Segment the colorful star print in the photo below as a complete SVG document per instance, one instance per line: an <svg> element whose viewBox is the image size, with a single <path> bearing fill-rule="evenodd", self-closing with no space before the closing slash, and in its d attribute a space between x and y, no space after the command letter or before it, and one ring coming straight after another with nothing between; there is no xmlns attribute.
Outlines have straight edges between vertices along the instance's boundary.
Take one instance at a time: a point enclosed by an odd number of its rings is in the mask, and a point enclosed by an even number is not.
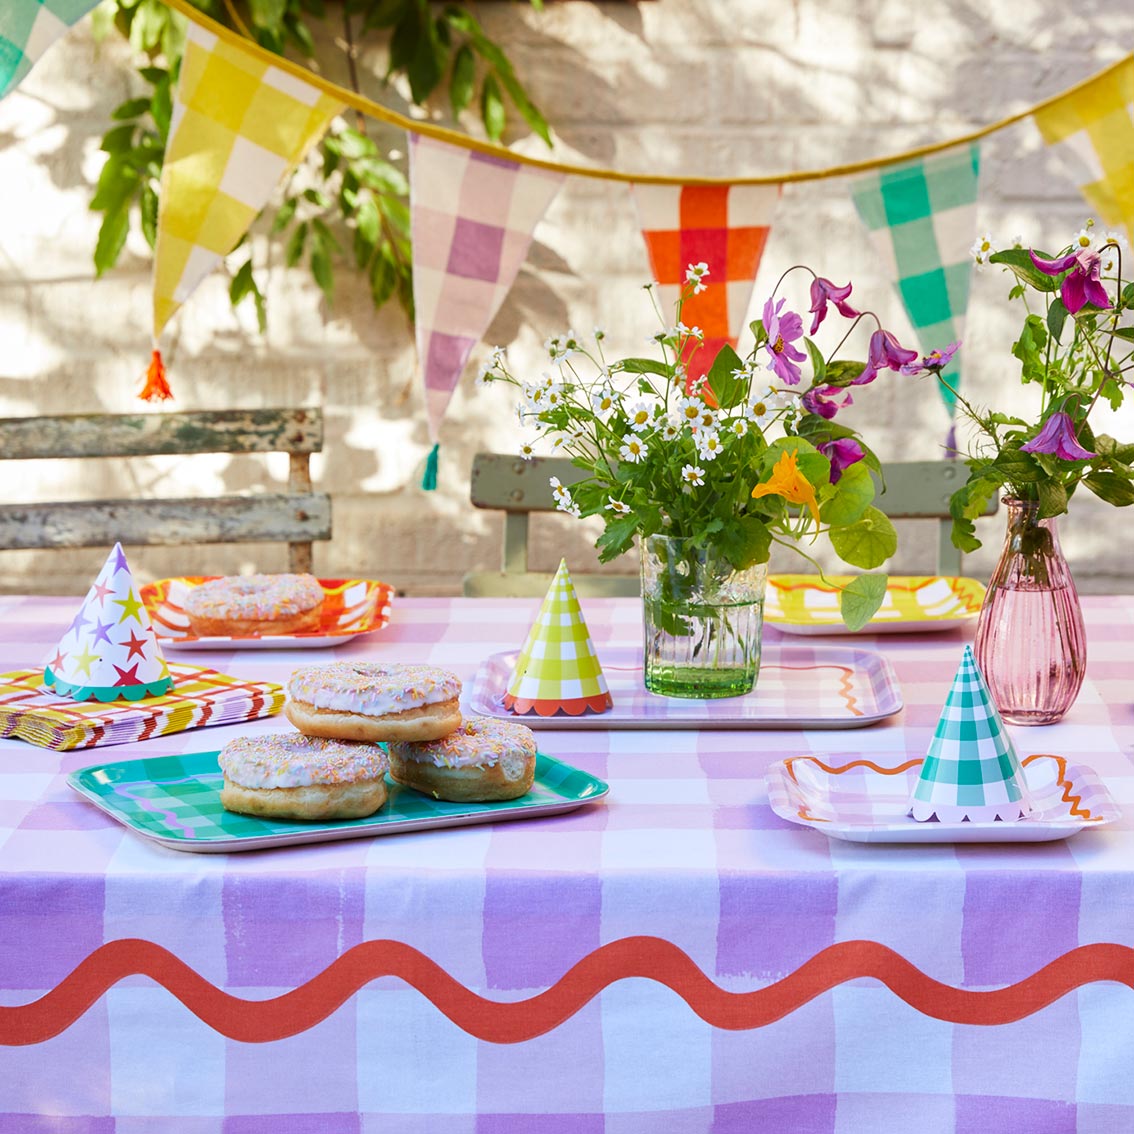
<svg viewBox="0 0 1134 1134"><path fill-rule="evenodd" d="M140 613L142 606L141 602L135 597L133 589L129 589L126 599L116 599L112 600L114 603L123 607L123 612L122 617L118 620L119 624L132 617L141 623L142 619Z"/></svg>

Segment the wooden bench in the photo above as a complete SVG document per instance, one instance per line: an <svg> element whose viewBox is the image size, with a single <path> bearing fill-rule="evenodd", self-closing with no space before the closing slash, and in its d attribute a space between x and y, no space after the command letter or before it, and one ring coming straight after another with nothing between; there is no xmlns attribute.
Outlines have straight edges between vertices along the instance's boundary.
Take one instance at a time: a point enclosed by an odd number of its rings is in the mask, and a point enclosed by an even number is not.
<svg viewBox="0 0 1134 1134"><path fill-rule="evenodd" d="M528 571L529 513L553 511L556 507L548 479L555 475L567 487L585 475L566 458L537 458L529 460L507 454L477 453L473 461L469 496L475 507L502 510L505 514L501 570L468 574L463 581L464 594L478 596L533 596L545 594L553 575ZM943 461L886 463L886 491L877 498L876 505L893 519L937 519L936 573L951 576L961 573L961 552L952 545L949 497L964 481L968 471L963 462ZM571 574L578 593L593 596L636 595L639 591L638 575ZM995 498L986 510L986 515L996 510Z"/></svg>
<svg viewBox="0 0 1134 1134"><path fill-rule="evenodd" d="M331 505L329 495L312 491L309 454L322 450L324 416L319 408L110 415L75 415L0 419L0 459L116 458L176 454L287 452L290 460L288 491L215 497L124 499L0 505L0 549L82 548L114 543L145 546L287 541L291 572L312 572L312 541L331 538Z"/></svg>

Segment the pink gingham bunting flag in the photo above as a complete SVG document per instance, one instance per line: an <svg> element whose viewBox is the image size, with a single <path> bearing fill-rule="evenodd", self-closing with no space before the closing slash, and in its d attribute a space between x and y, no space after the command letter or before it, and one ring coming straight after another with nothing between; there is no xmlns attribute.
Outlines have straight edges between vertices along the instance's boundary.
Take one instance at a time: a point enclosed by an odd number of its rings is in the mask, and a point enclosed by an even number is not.
<svg viewBox="0 0 1134 1134"><path fill-rule="evenodd" d="M417 348L424 384L430 438L436 443L439 425L474 345L479 342L505 298L527 254L534 230L565 179L562 174L461 148L411 133L409 146L414 270L413 277Z"/></svg>

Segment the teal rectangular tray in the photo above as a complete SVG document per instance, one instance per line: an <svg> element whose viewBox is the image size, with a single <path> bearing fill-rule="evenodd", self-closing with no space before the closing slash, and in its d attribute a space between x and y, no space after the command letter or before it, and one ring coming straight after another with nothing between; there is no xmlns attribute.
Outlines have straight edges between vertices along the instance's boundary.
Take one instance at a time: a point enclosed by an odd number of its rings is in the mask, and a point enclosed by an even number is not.
<svg viewBox="0 0 1134 1134"><path fill-rule="evenodd" d="M167 847L181 851L210 853L240 851L551 815L569 811L604 797L609 785L583 771L543 754L537 754L535 781L531 791L516 800L490 803L454 803L439 801L386 779L390 798L375 815L355 820L312 822L276 820L230 813L222 808L219 797L223 779L217 761L217 751L112 762L89 766L67 776L70 787L128 828Z"/></svg>

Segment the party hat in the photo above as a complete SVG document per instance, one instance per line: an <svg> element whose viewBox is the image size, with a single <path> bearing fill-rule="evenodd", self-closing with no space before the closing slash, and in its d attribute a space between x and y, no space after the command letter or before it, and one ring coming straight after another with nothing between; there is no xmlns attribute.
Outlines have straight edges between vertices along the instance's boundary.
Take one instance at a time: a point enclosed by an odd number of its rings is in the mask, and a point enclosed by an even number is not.
<svg viewBox="0 0 1134 1134"><path fill-rule="evenodd" d="M1017 820L1032 809L1021 764L970 648L966 646L911 799L911 813L915 820L925 821L935 817L941 822Z"/></svg>
<svg viewBox="0 0 1134 1134"><path fill-rule="evenodd" d="M74 618L44 669L44 683L58 694L79 701L93 700L108 702L120 699L134 701L168 692L174 685L120 543L116 543Z"/></svg>
<svg viewBox="0 0 1134 1134"><path fill-rule="evenodd" d="M612 708L613 703L565 562L561 560L558 570L546 594L537 617L530 629L503 700L506 707L518 714L534 712L542 717L560 712L575 716L589 709L601 713Z"/></svg>

